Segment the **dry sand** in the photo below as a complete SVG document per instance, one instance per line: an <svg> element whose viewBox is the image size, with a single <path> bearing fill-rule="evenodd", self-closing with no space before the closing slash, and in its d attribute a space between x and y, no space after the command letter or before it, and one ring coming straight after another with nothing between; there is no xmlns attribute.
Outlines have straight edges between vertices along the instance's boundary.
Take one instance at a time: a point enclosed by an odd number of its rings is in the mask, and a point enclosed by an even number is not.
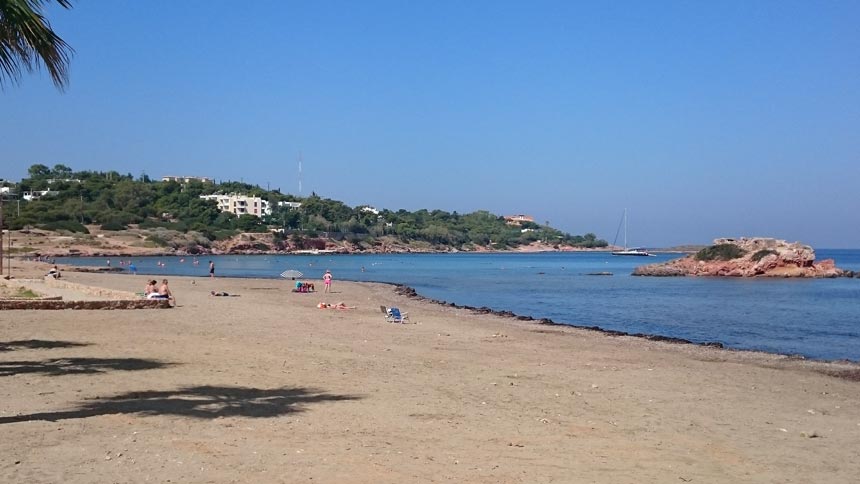
<svg viewBox="0 0 860 484"><path fill-rule="evenodd" d="M749 482L850 483L860 479L860 387L857 366L800 361L778 356L654 342L628 337L610 337L589 331L527 323L397 297L390 286L335 281L334 294L293 294L286 280L170 278L180 306L167 310L93 311L0 311L0 482L255 482L388 483L437 482L502 483L584 482L613 483ZM63 273L74 282L135 291L143 290L144 276ZM415 324L385 323L380 304L401 306ZM347 311L316 309L318 301L359 306ZM209 290L229 291L241 297L210 297Z"/></svg>

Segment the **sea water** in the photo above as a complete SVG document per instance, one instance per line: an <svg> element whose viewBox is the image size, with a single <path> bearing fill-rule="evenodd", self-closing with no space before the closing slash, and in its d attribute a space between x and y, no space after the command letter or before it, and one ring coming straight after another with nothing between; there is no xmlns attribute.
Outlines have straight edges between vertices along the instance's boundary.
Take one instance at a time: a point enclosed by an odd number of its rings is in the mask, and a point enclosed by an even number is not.
<svg viewBox="0 0 860 484"><path fill-rule="evenodd" d="M660 254L656 257L618 257L602 252L557 253L313 255L201 256L195 266L192 257L131 257L140 274L198 276L207 277L209 260L216 262L216 276L278 278L282 270L300 270L308 280L320 280L326 269L333 271L335 288L338 280L386 282L409 285L426 297L464 305L512 311L517 314L550 319L559 323L681 338L697 342L719 342L730 348L758 350L830 360L846 359L860 362L860 279L682 278L635 277L630 275L636 265L670 260L680 254ZM860 250L817 250L817 259L833 258L840 268L860 271ZM105 258L58 258L61 264L106 266ZM599 272L612 272L612 276L588 275ZM115 268L120 260L111 257ZM349 302L348 293L341 298Z"/></svg>

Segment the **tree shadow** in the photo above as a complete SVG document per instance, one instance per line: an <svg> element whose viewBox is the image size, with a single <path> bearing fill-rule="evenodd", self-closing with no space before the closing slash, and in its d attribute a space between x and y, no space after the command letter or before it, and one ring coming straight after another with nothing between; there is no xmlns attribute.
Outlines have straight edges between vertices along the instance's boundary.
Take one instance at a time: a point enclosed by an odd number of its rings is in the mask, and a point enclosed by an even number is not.
<svg viewBox="0 0 860 484"><path fill-rule="evenodd" d="M0 352L10 351L22 349L44 349L63 348L89 346L91 343L84 343L65 341L35 340L18 340L16 341L0 342Z"/></svg>
<svg viewBox="0 0 860 484"><path fill-rule="evenodd" d="M109 371L134 371L164 368L175 364L156 360L132 358L59 358L40 361L0 361L0 376L11 376L20 374L37 373L52 376L58 376L76 374L84 374L103 373Z"/></svg>
<svg viewBox="0 0 860 484"><path fill-rule="evenodd" d="M0 417L0 424L38 420L53 421L119 414L135 414L147 416L172 415L203 419L237 416L255 418L270 418L304 411L307 405L320 402L357 400L362 397L350 395L331 395L312 388L289 388L261 389L227 386L193 386L170 391L131 392L111 397L84 402L73 410L4 417Z"/></svg>

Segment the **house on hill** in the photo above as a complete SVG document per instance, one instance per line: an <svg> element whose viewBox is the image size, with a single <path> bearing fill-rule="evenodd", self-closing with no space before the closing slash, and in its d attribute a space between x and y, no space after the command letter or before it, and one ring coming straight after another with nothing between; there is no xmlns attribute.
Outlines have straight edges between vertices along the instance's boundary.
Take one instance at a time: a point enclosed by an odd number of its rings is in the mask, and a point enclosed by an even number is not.
<svg viewBox="0 0 860 484"><path fill-rule="evenodd" d="M163 176L162 179L163 182L174 182L186 184L196 181L196 182L207 183L214 183L213 179L209 177L187 176Z"/></svg>
<svg viewBox="0 0 860 484"><path fill-rule="evenodd" d="M534 218L529 215L519 214L516 215L512 215L504 216L505 221L509 225L516 225L518 226L525 222L534 222Z"/></svg>

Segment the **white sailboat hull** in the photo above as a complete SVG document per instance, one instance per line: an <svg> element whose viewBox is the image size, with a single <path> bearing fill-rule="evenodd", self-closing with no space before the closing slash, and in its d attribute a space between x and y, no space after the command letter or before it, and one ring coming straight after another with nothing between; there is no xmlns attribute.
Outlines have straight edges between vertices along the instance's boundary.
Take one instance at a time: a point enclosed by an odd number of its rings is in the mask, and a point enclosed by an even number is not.
<svg viewBox="0 0 860 484"><path fill-rule="evenodd" d="M614 251L610 254L617 256L654 256L643 249L626 249L628 250Z"/></svg>

